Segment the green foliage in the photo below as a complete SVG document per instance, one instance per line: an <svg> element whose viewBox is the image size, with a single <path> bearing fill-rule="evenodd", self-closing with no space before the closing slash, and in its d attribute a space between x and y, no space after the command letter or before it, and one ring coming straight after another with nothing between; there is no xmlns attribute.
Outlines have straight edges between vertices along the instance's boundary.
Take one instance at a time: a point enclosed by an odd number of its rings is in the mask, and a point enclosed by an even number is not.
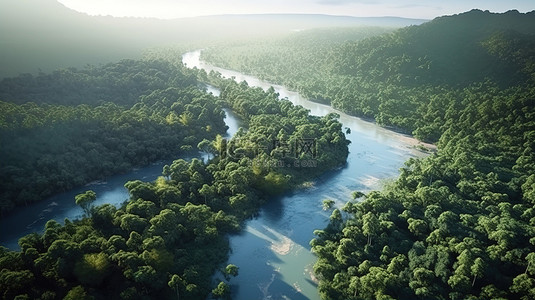
<svg viewBox="0 0 535 300"><path fill-rule="evenodd" d="M352 191L352 195L351 193L353 199L355 199L365 197L365 194L362 192L358 191L354 191L353 193Z"/></svg>
<svg viewBox="0 0 535 300"><path fill-rule="evenodd" d="M85 286L99 286L105 278L108 272L110 267L110 263L107 255L103 252L95 254L85 254L75 265L74 269L74 273L78 280Z"/></svg>
<svg viewBox="0 0 535 300"><path fill-rule="evenodd" d="M238 276L239 270L240 269L236 266L232 264L228 264L223 271L223 274L226 280L230 282L231 276L234 277Z"/></svg>
<svg viewBox="0 0 535 300"><path fill-rule="evenodd" d="M212 294L215 299L231 299L230 296L230 288L226 283L222 282L220 282L216 288L212 290Z"/></svg>
<svg viewBox="0 0 535 300"><path fill-rule="evenodd" d="M263 178L261 187L260 187L263 192L267 194L276 195L280 194L288 189L288 178L283 175L284 174L279 174L274 172L270 172Z"/></svg>
<svg viewBox="0 0 535 300"><path fill-rule="evenodd" d="M92 203L96 200L96 193L93 191L89 190L84 193L75 196L75 200L76 204L80 206L84 211L86 215L90 215Z"/></svg>
<svg viewBox="0 0 535 300"><path fill-rule="evenodd" d="M89 300L94 299L94 297L88 296L85 290L82 286L77 286L73 288L72 288L63 299L66 300L79 300L77 299L84 300Z"/></svg>
<svg viewBox="0 0 535 300"><path fill-rule="evenodd" d="M531 86L504 90L473 88L456 113L449 115L444 127L446 132L440 138L438 152L424 159L409 159L396 182L381 192L368 192L364 201L357 203L349 202L344 209L349 215L341 221L339 216L332 217L326 230L316 232L317 238L311 242L314 253L319 257L314 270L321 280L319 287L323 299L366 299L384 297L399 299L433 298L438 299L502 298L507 299L530 299L533 295L533 236L535 232L532 195L532 175L535 171L533 161L531 136L535 129L533 97L535 89Z"/></svg>
<svg viewBox="0 0 535 300"><path fill-rule="evenodd" d="M107 64L99 67L95 66L87 66L83 69L70 68L57 70L49 74L40 73L36 76L29 74L24 74L11 78L5 78L0 81L0 99L7 102L21 105L27 103L32 103L68 106L74 106L82 104L87 104L94 107L102 103L111 102L121 106L130 107L138 103L140 98L158 90L164 90L172 86L182 89L196 84L196 80L188 73L187 69L170 65L163 61L151 60L123 60L119 62Z"/></svg>
<svg viewBox="0 0 535 300"><path fill-rule="evenodd" d="M335 203L335 201L331 199L326 199L324 200L323 201L323 210L328 210L332 208L332 207Z"/></svg>
<svg viewBox="0 0 535 300"><path fill-rule="evenodd" d="M313 269L320 280L318 287L322 299L532 299L535 285L534 235L535 147L535 103L533 13L521 14L514 10L500 15L475 10L461 15L439 18L420 26L414 26L366 39L356 36L350 41L318 39L319 33L311 31L293 34L284 39L219 46L202 52L204 59L221 66L243 71L275 83L283 84L316 101L328 103L350 114L373 118L382 125L413 133L420 139L437 142L439 151L425 159L408 161L397 181L381 192L353 193L353 199L362 198L360 202L347 202L342 211L334 210L327 228L315 232L317 237L310 243L318 259ZM236 92L231 106L249 121L250 127L271 122L284 125L269 134L279 136L305 137L323 127L287 125L284 119L273 120L266 117L250 117L260 110ZM260 166L253 166L253 173L260 179L272 172L298 177L294 172ZM241 193L231 201L238 204L248 197ZM271 156L282 156L282 152L272 151Z"/></svg>
<svg viewBox="0 0 535 300"><path fill-rule="evenodd" d="M396 183L381 192L368 193L362 203L349 202L343 209L349 215L344 219L339 210L334 211L325 230L316 231L317 238L310 242L318 258L314 269L320 281L318 288L322 299L474 299L479 298L532 299L534 289L533 254L535 228L533 205L535 162L534 150L535 114L534 13L521 14L516 11L498 14L475 10L458 15L438 18L420 26L413 26L365 39L354 35L346 41L319 37L319 32L303 31L283 39L219 46L203 51L203 58L210 63L252 74L271 82L284 85L315 101L327 103L347 113L376 120L379 124L413 134L420 139L438 143L439 152L424 160L409 160ZM238 100L236 110L245 115L252 109ZM254 173L267 173L259 167ZM352 198L361 198L363 194L354 194Z"/></svg>

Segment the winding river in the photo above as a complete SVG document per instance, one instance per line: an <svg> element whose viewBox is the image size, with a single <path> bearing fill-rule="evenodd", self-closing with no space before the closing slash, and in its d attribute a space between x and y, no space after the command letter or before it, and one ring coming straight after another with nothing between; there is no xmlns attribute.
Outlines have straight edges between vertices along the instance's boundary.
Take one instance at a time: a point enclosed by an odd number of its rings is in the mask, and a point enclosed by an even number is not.
<svg viewBox="0 0 535 300"><path fill-rule="evenodd" d="M259 217L249 221L243 233L230 238L232 252L228 262L239 266L239 275L231 281L233 285L233 299L242 300L265 299L319 299L316 280L312 274L315 257L311 254L309 243L315 229L323 229L327 224L330 213L322 210L322 201L327 198L336 201L335 207L342 207L349 199L353 190L367 191L380 188L383 181L397 177L399 169L407 159L426 155L413 147L419 143L415 139L382 128L373 123L342 113L328 106L309 101L282 86L274 85L234 71L214 67L200 60L200 50L184 54L182 60L188 67L220 72L226 78L234 77L238 83L245 80L249 86L258 86L265 90L272 86L281 98L287 97L292 103L308 108L313 115L322 116L332 112L338 113L344 128L350 128L352 132L346 136L351 142L348 163L343 169L324 175L309 188L296 191L291 195L272 200L261 209Z"/></svg>
<svg viewBox="0 0 535 300"><path fill-rule="evenodd" d="M208 72L212 70L220 72L223 76L240 82L244 80L251 86L257 86L267 89L272 86L283 97L310 110L311 114L321 116L334 112L338 113L343 126L351 129L351 133L346 136L351 140L348 162L344 168L324 175L310 187L296 191L291 195L273 199L262 208L258 217L247 222L246 228L241 234L230 237L232 252L228 262L239 266L239 275L231 280L233 299L242 300L267 299L319 299L316 287L316 281L312 273L315 258L310 252L309 241L314 237L312 231L326 227L330 213L322 210L322 202L325 198L336 200L336 207L343 206L354 190L367 191L380 188L383 181L394 178L398 175L398 170L408 158L426 155L413 148L418 143L414 139L382 128L374 124L342 113L328 106L308 101L295 92L286 89L237 72L214 67L200 60L200 50L184 54L183 61L190 68L196 67L204 69ZM158 163L120 175L110 177L106 181L96 182L52 197L44 201L17 210L9 216L0 220L0 245L13 249L18 249L17 239L31 232L42 232L46 220L53 219L61 222L66 218L73 219L82 216L82 211L74 202L74 196L89 189L95 190L98 197L95 204L111 203L119 205L129 198L124 185L127 181L136 179L151 181L161 175L162 167L171 161L163 161ZM227 109L225 121L229 127L228 137L232 136L239 127L239 120ZM208 91L218 96L218 90L208 86ZM203 157L202 153L195 157Z"/></svg>

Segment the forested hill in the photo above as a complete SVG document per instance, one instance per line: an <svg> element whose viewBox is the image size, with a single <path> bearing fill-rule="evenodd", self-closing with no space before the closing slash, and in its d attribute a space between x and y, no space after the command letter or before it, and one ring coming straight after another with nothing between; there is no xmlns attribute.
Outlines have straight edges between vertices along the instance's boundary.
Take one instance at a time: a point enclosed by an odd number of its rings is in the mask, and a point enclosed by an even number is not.
<svg viewBox="0 0 535 300"><path fill-rule="evenodd" d="M428 84L459 85L464 86L487 79L495 81L504 86L522 84L535 79L531 75L535 69L535 11L524 15L515 10L502 14L473 10L468 12L452 16L444 16L418 26L407 27L390 34L380 36L356 43L347 43L332 53L326 63L332 64L337 73L356 77L365 75L370 79L412 85Z"/></svg>
<svg viewBox="0 0 535 300"><path fill-rule="evenodd" d="M350 114L374 119L381 125L414 134L419 139L436 142L444 131L445 116L454 114L462 105L461 100L471 94L474 89L489 89L508 90L513 95L516 89L525 89L535 84L535 12L525 14L513 11L501 14L473 10L459 15L441 17L423 24L386 32L373 28L358 28L344 33L336 29L330 29L299 32L277 40L270 40L263 43L255 42L214 47L203 52L203 59L218 65L247 72L272 82L285 85L296 90L309 99L329 104ZM324 38L327 34L337 38Z"/></svg>

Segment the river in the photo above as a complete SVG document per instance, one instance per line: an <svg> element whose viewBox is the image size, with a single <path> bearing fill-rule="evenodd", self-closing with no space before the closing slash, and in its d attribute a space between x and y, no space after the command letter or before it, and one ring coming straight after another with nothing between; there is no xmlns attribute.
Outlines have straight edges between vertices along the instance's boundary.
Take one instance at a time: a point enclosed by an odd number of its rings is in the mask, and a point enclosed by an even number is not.
<svg viewBox="0 0 535 300"><path fill-rule="evenodd" d="M240 300L269 299L320 299L312 272L315 258L311 253L309 244L315 229L323 229L327 224L331 212L322 210L322 200L331 199L336 201L335 207L341 208L349 199L352 191L368 191L381 188L382 182L395 178L404 162L411 157L420 157L426 155L413 147L419 143L415 139L380 127L375 124L340 112L328 106L309 101L281 86L271 84L250 76L233 71L214 67L200 60L200 50L183 54L183 62L190 68L195 67L219 72L226 78L234 77L238 83L245 80L249 86L258 86L265 90L272 86L282 98L287 97L292 103L308 108L313 115L322 116L332 112L338 113L344 128L350 128L352 132L346 136L351 142L347 164L344 168L324 175L309 188L296 191L290 195L272 200L262 208L258 217L248 222L242 234L230 238L232 252L228 262L240 267L238 276L230 281L233 286L233 299Z"/></svg>

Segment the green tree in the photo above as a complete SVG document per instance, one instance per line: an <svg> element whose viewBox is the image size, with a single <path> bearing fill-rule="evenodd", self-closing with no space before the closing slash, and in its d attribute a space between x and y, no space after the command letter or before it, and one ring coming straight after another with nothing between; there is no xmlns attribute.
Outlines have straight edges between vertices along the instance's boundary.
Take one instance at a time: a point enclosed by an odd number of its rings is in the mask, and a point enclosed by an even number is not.
<svg viewBox="0 0 535 300"><path fill-rule="evenodd" d="M471 267L471 273L474 277L472 283L472 288L474 285L477 277L480 277L484 275L485 265L484 261L479 257L475 259L473 264Z"/></svg>
<svg viewBox="0 0 535 300"><path fill-rule="evenodd" d="M230 299L230 288L226 283L222 282L220 282L217 286L217 287L212 290L212 295L217 299Z"/></svg>
<svg viewBox="0 0 535 300"><path fill-rule="evenodd" d="M367 245L371 245L372 241L372 236L378 231L379 227L379 222L377 218L373 213L369 212L363 216L362 221L363 222L362 229L363 233L367 236Z"/></svg>
<svg viewBox="0 0 535 300"><path fill-rule="evenodd" d="M177 296L177 300L180 300L180 290L184 288L185 284L186 285L184 280L179 276L175 274L174 273L171 277L171 278L168 283L168 286L173 289L175 290Z"/></svg>
<svg viewBox="0 0 535 300"><path fill-rule="evenodd" d="M239 268L236 266L232 264L228 264L222 272L227 282L230 281L232 275L233 278L234 277L238 276L238 274Z"/></svg>
<svg viewBox="0 0 535 300"><path fill-rule="evenodd" d="M327 199L323 200L323 210L327 210L331 208L335 203L335 201L331 199Z"/></svg>
<svg viewBox="0 0 535 300"><path fill-rule="evenodd" d="M353 191L352 194L352 198L355 199L361 198L365 196L365 194L359 191Z"/></svg>
<svg viewBox="0 0 535 300"><path fill-rule="evenodd" d="M201 151L215 155L216 153L217 155L217 149L213 146L213 142L206 139L205 139L198 143L197 148Z"/></svg>
<svg viewBox="0 0 535 300"><path fill-rule="evenodd" d="M74 269L74 273L79 281L86 286L99 286L103 281L109 273L110 269L110 263L107 255L103 252L99 253L85 254L80 261L76 262Z"/></svg>
<svg viewBox="0 0 535 300"><path fill-rule="evenodd" d="M534 272L533 269L535 265L535 252L530 252L526 257L527 265L524 273L527 274L529 271L531 275L535 274L535 270Z"/></svg>
<svg viewBox="0 0 535 300"><path fill-rule="evenodd" d="M75 200L76 204L80 206L84 211L87 216L91 216L91 210L92 204L96 199L96 193L93 191L89 190L84 193L80 194L79 194L75 196Z"/></svg>
<svg viewBox="0 0 535 300"><path fill-rule="evenodd" d="M63 299L66 300L91 300L95 298L89 295L88 295L83 286L78 285L70 290L67 294Z"/></svg>

